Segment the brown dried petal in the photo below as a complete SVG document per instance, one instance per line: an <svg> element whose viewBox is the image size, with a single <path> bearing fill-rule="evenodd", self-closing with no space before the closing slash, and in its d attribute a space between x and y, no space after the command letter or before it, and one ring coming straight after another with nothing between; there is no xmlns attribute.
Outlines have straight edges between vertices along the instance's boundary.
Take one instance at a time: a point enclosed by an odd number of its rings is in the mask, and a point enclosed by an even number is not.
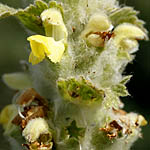
<svg viewBox="0 0 150 150"><path fill-rule="evenodd" d="M25 107L24 110L25 108L24 112L21 112L24 117L25 115L25 119L21 118L19 114L12 120L12 123L16 125L23 127L21 128L25 128L25 127L29 121L30 120L32 119L41 117L42 118L46 116L46 109L45 111L43 106L31 106L29 107Z"/></svg>
<svg viewBox="0 0 150 150"><path fill-rule="evenodd" d="M38 106L31 108L27 113L27 117L26 118L27 122L32 119L41 117L41 118L45 117L46 113L44 110L43 106Z"/></svg>
<svg viewBox="0 0 150 150"><path fill-rule="evenodd" d="M12 123L18 126L21 124L22 120L22 119L18 114L12 121Z"/></svg>
<svg viewBox="0 0 150 150"><path fill-rule="evenodd" d="M107 134L107 137L110 139L112 139L118 136L118 134L116 133L109 133L111 134Z"/></svg>
<svg viewBox="0 0 150 150"><path fill-rule="evenodd" d="M38 101L39 105L45 105L45 101L46 102L43 97L42 97L32 88L27 89L24 93L23 93L20 95L17 101L17 105L18 104L23 106L29 104L33 101L35 100Z"/></svg>
<svg viewBox="0 0 150 150"><path fill-rule="evenodd" d="M109 123L110 127L117 129L119 130L117 131L121 131L122 129L122 127L118 124L116 120L113 120L113 121Z"/></svg>

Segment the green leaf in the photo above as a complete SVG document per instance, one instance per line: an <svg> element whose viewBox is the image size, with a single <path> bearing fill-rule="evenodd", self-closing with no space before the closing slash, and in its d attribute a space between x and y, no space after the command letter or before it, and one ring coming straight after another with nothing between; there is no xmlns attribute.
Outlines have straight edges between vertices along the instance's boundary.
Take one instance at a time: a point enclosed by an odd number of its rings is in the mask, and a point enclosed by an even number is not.
<svg viewBox="0 0 150 150"><path fill-rule="evenodd" d="M105 100L103 104L104 104L104 108L107 109L112 107L116 109L118 109L121 103L120 104L120 100L117 94L115 93L117 92L112 91L112 89L111 88L107 88L106 90L105 88L105 92L106 96Z"/></svg>
<svg viewBox="0 0 150 150"><path fill-rule="evenodd" d="M125 23L130 23L135 25L142 29L146 34L147 32L147 30L142 26L146 23L145 22L139 19L138 19L137 15L139 12L134 10L132 7L125 7L118 9L112 13L111 13L109 17L110 17L110 19L112 22L114 26L116 26L122 23L127 22Z"/></svg>
<svg viewBox="0 0 150 150"><path fill-rule="evenodd" d="M73 102L74 103L79 103L90 104L94 102L102 102L103 98L104 100L104 95L105 95L103 90L100 90L95 87L88 81L83 78L81 78L78 80L75 79L75 78L71 78L67 80L60 80L57 82L60 93L63 97L65 99Z"/></svg>
<svg viewBox="0 0 150 150"><path fill-rule="evenodd" d="M26 27L34 32L35 32L39 34L44 35L45 31L44 30L44 26L43 28L42 22L40 16L41 13L46 9L48 9L48 5L44 2L41 0L36 0L33 6L32 4L27 7L28 8L23 9L19 9L16 15L19 19L25 26Z"/></svg>
<svg viewBox="0 0 150 150"><path fill-rule="evenodd" d="M132 77L132 75L130 75L123 77L123 78L120 82L120 84L124 84L124 85L129 82Z"/></svg>
<svg viewBox="0 0 150 150"><path fill-rule="evenodd" d="M43 0L44 2L49 3L50 0Z"/></svg>
<svg viewBox="0 0 150 150"><path fill-rule="evenodd" d="M0 19L3 18L10 16L12 16L16 14L18 10L17 10L6 5L4 5L0 3Z"/></svg>
<svg viewBox="0 0 150 150"><path fill-rule="evenodd" d="M129 94L125 85L121 84L117 84L117 85L112 86L112 90L116 95L124 97L129 95Z"/></svg>
<svg viewBox="0 0 150 150"><path fill-rule="evenodd" d="M41 13L46 9L48 9L48 4L41 0L35 0L34 4L30 4L27 8L23 9L16 9L9 7L6 5L0 4L0 18L2 18L10 16L16 16L25 26L26 27L32 31L37 33L40 34L44 35L45 32L42 23L40 16Z"/></svg>
<svg viewBox="0 0 150 150"><path fill-rule="evenodd" d="M16 73L4 74L3 76L3 80L7 86L8 86L13 89L17 90L21 90L32 87L30 78L28 74L20 72Z"/></svg>

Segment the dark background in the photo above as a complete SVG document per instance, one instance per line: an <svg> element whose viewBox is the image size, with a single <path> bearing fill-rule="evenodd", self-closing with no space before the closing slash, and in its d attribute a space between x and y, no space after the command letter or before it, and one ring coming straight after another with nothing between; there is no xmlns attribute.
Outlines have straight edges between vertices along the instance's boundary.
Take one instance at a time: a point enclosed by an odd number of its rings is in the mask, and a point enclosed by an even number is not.
<svg viewBox="0 0 150 150"><path fill-rule="evenodd" d="M150 98L150 77L150 42L140 41L140 49L137 53L136 57L133 63L128 65L126 70L123 74L132 74L133 76L132 80L127 84L129 92L132 96L122 99L125 104L125 108L127 111L131 111L139 113L145 116L145 118L150 122L150 107L149 102ZM14 17L10 17L0 21L0 77L5 73L16 72L21 70L19 63L19 61L25 59L27 60L28 58L26 47L27 45L27 35L22 25ZM133 6L135 9L140 11L139 18L143 19L146 23L145 27L149 30L150 28L150 0L120 0L120 3L123 5ZM143 127L143 139L139 139L132 148L132 150L150 150L150 123L145 127ZM0 78L0 110L6 105L11 103L12 95L13 97L14 92L4 85ZM16 8L23 7L27 6L32 0L0 0L0 2ZM2 128L0 128L0 150L10 150L9 145L6 141L2 135Z"/></svg>

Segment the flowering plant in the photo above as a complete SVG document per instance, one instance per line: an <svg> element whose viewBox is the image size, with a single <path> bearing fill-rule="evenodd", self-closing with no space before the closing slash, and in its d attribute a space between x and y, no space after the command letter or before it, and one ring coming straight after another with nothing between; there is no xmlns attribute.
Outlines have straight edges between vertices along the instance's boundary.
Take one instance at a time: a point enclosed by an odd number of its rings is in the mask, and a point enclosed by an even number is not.
<svg viewBox="0 0 150 150"><path fill-rule="evenodd" d="M0 114L0 122L3 126L5 130L4 134L17 142L19 146L23 145L26 149L35 150L51 150L53 149L62 150L128 150L141 134L141 130L140 126L146 125L147 123L143 116L135 113L128 113L123 110L123 105L121 98L129 95L125 85L130 79L132 75L126 76L122 75L125 68L129 62L133 61L135 53L138 49L138 40L148 40L147 31L144 27L144 22L137 17L137 12L131 7L121 7L116 0L59 0L55 1L43 0L35 0L34 4L30 4L26 9L16 9L0 4L0 18L11 16L17 17L27 29L32 31L27 39L30 44L30 51L29 58L26 69L21 72L2 75L4 82L11 88L18 91L13 99L13 103L5 107ZM16 145L11 146L15 149Z"/></svg>

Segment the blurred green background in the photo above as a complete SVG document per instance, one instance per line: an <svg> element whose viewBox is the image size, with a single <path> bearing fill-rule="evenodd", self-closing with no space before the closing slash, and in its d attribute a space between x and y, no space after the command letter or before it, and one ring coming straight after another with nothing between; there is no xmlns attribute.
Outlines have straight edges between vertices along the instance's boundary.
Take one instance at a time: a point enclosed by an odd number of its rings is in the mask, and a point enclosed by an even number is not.
<svg viewBox="0 0 150 150"><path fill-rule="evenodd" d="M150 94L149 90L150 80L150 42L141 41L140 44L140 51L137 52L136 58L133 63L128 65L126 70L123 74L132 74L133 76L132 80L127 84L130 93L132 96L122 99L125 104L125 108L127 111L131 111L139 113L145 116L145 118L150 122L150 107L149 102L150 98L149 94ZM20 60L28 60L27 47L27 40L26 42L27 34L25 31L23 26L13 17L10 17L0 21L0 77L5 73L16 72L21 70L21 67L19 63ZM150 0L119 0L122 5L133 6L135 9L140 11L139 17L145 21L147 25L145 25L148 30L150 29ZM145 126L147 127L143 127L143 138L137 141L132 148L132 150L150 150L150 125ZM11 100L14 94L14 92L4 85L0 78L0 110L6 105L11 103ZM28 6L27 5L33 1L31 0L0 0L0 2L16 8ZM0 150L11 150L8 143L2 135L2 128L0 128Z"/></svg>

